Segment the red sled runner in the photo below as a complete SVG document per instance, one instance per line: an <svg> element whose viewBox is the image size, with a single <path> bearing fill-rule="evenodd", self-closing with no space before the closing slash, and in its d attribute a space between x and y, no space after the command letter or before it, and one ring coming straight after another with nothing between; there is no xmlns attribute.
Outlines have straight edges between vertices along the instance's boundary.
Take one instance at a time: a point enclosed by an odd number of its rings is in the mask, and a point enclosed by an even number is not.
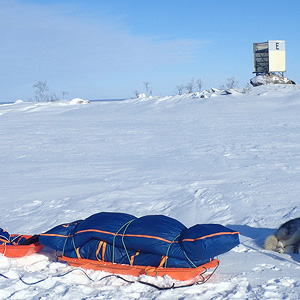
<svg viewBox="0 0 300 300"><path fill-rule="evenodd" d="M114 274L123 275L129 275L137 277L141 275L147 275L153 277L159 276L163 277L166 275L170 276L174 280L185 281L195 279L200 276L207 272L208 269L217 268L219 264L219 260L215 259L205 264L201 265L196 268L165 268L160 266L158 267L133 265L133 266L108 262L85 259L71 258L63 256L64 257L59 257L59 260L67 262L70 266L79 267L85 269L89 269L97 271L103 271Z"/></svg>
<svg viewBox="0 0 300 300"><path fill-rule="evenodd" d="M2 238L0 241L2 243L0 246L0 254L2 254L7 257L13 258L27 256L37 252L41 250L43 247L39 242L28 244L26 244L26 241L28 241L33 238L32 237L31 235L11 235L10 237L13 242L5 242ZM21 243L23 242L24 244Z"/></svg>

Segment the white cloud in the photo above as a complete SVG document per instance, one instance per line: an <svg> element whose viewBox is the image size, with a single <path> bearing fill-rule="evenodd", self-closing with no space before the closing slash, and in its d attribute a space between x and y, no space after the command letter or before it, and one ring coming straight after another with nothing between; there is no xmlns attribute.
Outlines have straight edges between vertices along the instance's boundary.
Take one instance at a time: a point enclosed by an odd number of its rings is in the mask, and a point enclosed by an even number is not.
<svg viewBox="0 0 300 300"><path fill-rule="evenodd" d="M156 37L132 35L126 28L126 24L112 16L105 15L105 11L99 12L99 19L89 19L86 14L80 14L77 7L71 4L67 6L58 4L52 5L38 4L32 4L20 1L4 1L1 6L0 17L0 25L1 41L0 54L2 58L0 66L5 75L6 79L12 79L21 81L25 78L44 80L50 78L57 78L61 80L70 80L74 77L89 76L102 76L116 72L131 72L137 69L142 70L152 69L158 66L186 63L193 61L199 53L199 49L207 45L207 42L191 39L164 39Z"/></svg>

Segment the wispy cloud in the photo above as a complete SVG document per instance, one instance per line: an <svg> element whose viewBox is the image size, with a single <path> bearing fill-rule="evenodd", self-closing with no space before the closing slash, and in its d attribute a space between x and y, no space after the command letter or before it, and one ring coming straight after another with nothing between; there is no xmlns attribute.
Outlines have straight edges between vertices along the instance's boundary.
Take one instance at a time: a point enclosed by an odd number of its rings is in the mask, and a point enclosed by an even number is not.
<svg viewBox="0 0 300 300"><path fill-rule="evenodd" d="M104 11L99 12L99 18L89 19L86 14L80 14L78 5L49 5L35 4L24 1L5 1L1 3L0 20L1 45L0 49L1 61L0 66L5 75L6 80L10 78L19 81L29 78L33 81L33 78L58 78L63 81L66 75L70 79L75 76L80 77L87 74L100 76L104 74L116 72L132 71L137 68L144 69L165 65L191 62L196 56L200 49L206 46L208 42L191 39L165 39L158 37L132 35L122 21L106 15Z"/></svg>

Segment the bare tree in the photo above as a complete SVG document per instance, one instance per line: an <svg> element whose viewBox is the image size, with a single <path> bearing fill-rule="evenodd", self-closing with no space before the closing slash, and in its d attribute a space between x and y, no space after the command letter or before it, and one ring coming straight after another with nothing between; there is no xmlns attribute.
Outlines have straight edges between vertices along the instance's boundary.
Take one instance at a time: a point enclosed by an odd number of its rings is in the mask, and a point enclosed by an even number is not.
<svg viewBox="0 0 300 300"><path fill-rule="evenodd" d="M35 96L38 102L39 101L47 101L48 97L49 96L45 93L50 90L49 89L49 88L46 81L38 81L37 83L33 85L33 89L34 88L36 89Z"/></svg>
<svg viewBox="0 0 300 300"><path fill-rule="evenodd" d="M65 99L66 95L70 94L66 91L61 91L62 95L62 98Z"/></svg>
<svg viewBox="0 0 300 300"><path fill-rule="evenodd" d="M243 89L243 93L249 93L252 89L252 87L250 83L247 83Z"/></svg>
<svg viewBox="0 0 300 300"><path fill-rule="evenodd" d="M229 77L231 78L227 78L227 82L226 84L221 86L221 89L232 89L237 87L239 83L239 81L234 77Z"/></svg>
<svg viewBox="0 0 300 300"><path fill-rule="evenodd" d="M196 80L196 85L198 89L198 92L201 92L202 90L202 81L200 78Z"/></svg>
<svg viewBox="0 0 300 300"><path fill-rule="evenodd" d="M58 99L58 98L55 93L51 93L48 98L49 99L47 100L52 102L53 101L57 101Z"/></svg>
<svg viewBox="0 0 300 300"><path fill-rule="evenodd" d="M143 83L145 87L147 97L148 95L148 94L150 87L149 88L150 82L143 82Z"/></svg>
<svg viewBox="0 0 300 300"><path fill-rule="evenodd" d="M45 101L43 102L50 101L56 101L59 99L55 93L49 91L49 86L48 86L46 81L39 81L33 85L33 88L35 88L35 97L37 101ZM68 93L68 92L64 90L62 91L61 92L64 99L65 97Z"/></svg>
<svg viewBox="0 0 300 300"><path fill-rule="evenodd" d="M185 88L186 88L188 93L192 93L193 92L194 84L194 78L192 78L190 82L186 84Z"/></svg>
<svg viewBox="0 0 300 300"><path fill-rule="evenodd" d="M182 95L183 89L186 88L182 85L178 85L180 86L176 86L176 91L178 95Z"/></svg>

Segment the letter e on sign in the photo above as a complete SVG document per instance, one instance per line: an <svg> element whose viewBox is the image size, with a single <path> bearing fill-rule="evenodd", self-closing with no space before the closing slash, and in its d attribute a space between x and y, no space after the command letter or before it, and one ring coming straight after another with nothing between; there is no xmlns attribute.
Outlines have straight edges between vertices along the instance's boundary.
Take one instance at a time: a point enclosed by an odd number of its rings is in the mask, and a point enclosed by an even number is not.
<svg viewBox="0 0 300 300"><path fill-rule="evenodd" d="M276 42L276 50L279 50L279 42Z"/></svg>

